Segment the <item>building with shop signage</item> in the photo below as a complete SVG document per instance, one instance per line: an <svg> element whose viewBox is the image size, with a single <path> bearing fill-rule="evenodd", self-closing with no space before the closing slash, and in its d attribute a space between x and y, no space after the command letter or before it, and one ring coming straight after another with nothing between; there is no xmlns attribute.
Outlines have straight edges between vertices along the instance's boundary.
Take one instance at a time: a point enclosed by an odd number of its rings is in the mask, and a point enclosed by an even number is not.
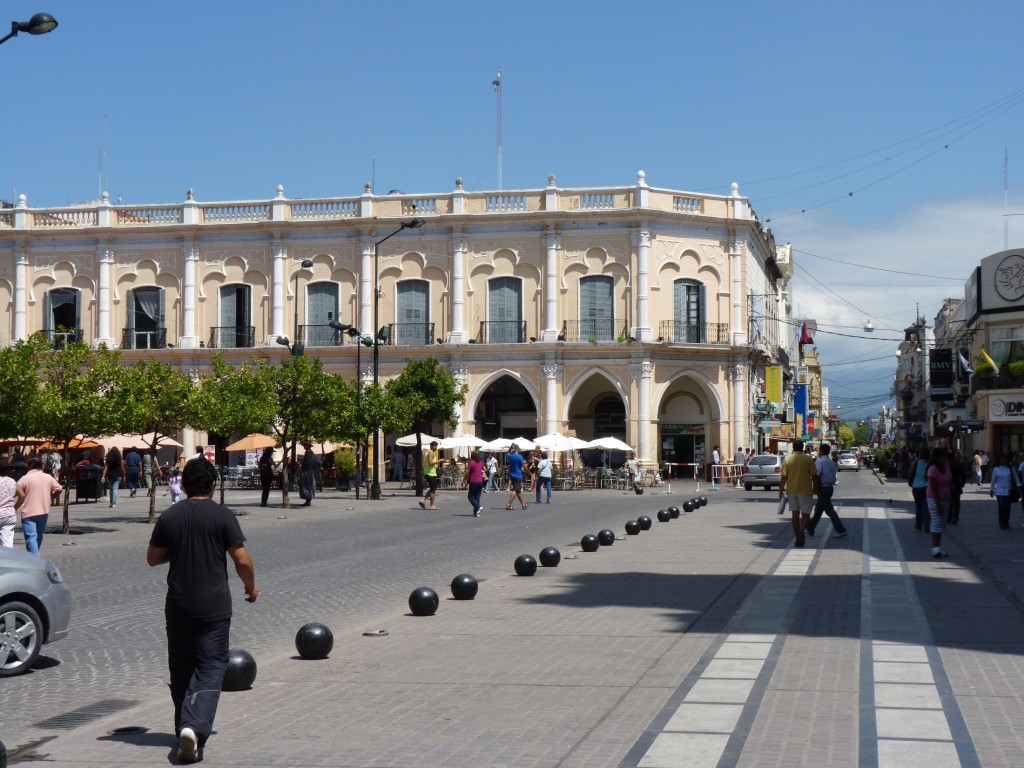
<svg viewBox="0 0 1024 768"><path fill-rule="evenodd" d="M284 359L290 351L277 340L298 341L331 372L371 380L370 356L364 353L357 373L357 346L329 323L351 324L368 336L381 329L380 378L395 377L410 357L432 355L469 389L458 429L488 438L562 432L583 438L613 435L633 445L644 463L702 463L716 444L724 456L757 441L766 366L788 364L790 250L777 244L734 184L731 194L711 195L651 187L642 172L627 187L560 189L553 174L542 189L471 193L460 182L449 193L376 195L368 184L356 198L288 199L280 186L272 199L240 202L201 202L189 191L183 203L158 205L112 205L106 197L90 205L33 209L25 198L0 212L0 344L43 332L58 345L72 339L121 349L124 360L155 357L187 370L204 370L215 351L234 361L252 356Z"/></svg>

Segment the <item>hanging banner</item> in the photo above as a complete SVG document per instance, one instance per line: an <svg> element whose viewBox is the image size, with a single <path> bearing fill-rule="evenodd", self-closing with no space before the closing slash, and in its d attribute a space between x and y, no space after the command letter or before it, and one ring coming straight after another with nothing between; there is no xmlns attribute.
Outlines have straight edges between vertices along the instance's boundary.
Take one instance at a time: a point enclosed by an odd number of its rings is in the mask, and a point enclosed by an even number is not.
<svg viewBox="0 0 1024 768"><path fill-rule="evenodd" d="M803 437L806 433L806 420L808 408L808 386L805 384L796 384L794 391L794 403L795 421L798 426L796 433L796 437Z"/></svg>
<svg viewBox="0 0 1024 768"><path fill-rule="evenodd" d="M771 403L782 404L782 366L770 366L766 368L766 379L765 383L766 393L766 400Z"/></svg>

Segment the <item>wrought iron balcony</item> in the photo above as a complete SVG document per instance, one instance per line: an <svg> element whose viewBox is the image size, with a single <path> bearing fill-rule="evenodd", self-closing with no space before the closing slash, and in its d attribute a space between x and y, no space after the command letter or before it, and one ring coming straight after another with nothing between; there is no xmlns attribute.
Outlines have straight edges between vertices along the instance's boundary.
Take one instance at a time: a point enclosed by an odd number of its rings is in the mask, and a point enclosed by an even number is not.
<svg viewBox="0 0 1024 768"><path fill-rule="evenodd" d="M627 323L623 320L618 321L612 320L567 320L563 326L564 342L585 342L626 341Z"/></svg>
<svg viewBox="0 0 1024 768"><path fill-rule="evenodd" d="M167 329L162 326L152 330L142 330L123 328L121 347L123 349L163 349L167 346L166 341Z"/></svg>
<svg viewBox="0 0 1024 768"><path fill-rule="evenodd" d="M212 327L210 338L207 347L212 348L250 348L255 346L255 328L251 326L228 326L226 327Z"/></svg>
<svg viewBox="0 0 1024 768"><path fill-rule="evenodd" d="M44 330L43 333L51 343L55 349L64 349L71 343L82 342L83 338L83 330L76 328L67 328L63 327L58 330Z"/></svg>
<svg viewBox="0 0 1024 768"><path fill-rule="evenodd" d="M523 343L527 342L525 321L481 321L478 336L473 342L489 344L512 343Z"/></svg>
<svg viewBox="0 0 1024 768"><path fill-rule="evenodd" d="M321 325L307 325L299 326L298 341L307 347L319 347L342 346L346 335L325 324Z"/></svg>
<svg viewBox="0 0 1024 768"><path fill-rule="evenodd" d="M673 321L661 321L659 325L659 336L657 340L675 344L729 344L729 326L725 323L680 323Z"/></svg>
<svg viewBox="0 0 1024 768"><path fill-rule="evenodd" d="M389 332L386 345L411 346L431 345L435 343L434 333L435 323L393 323L388 326Z"/></svg>

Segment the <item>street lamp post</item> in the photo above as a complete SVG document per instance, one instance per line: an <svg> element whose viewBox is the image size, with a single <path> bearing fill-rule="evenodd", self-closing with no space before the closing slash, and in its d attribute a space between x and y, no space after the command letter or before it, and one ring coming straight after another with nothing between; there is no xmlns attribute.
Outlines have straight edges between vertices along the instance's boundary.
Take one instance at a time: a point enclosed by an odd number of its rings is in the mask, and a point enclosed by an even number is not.
<svg viewBox="0 0 1024 768"><path fill-rule="evenodd" d="M422 218L417 217L408 222L402 222L400 227L383 238L375 241L374 246L374 296L373 325L376 330L373 340L373 382L375 386L379 384L379 349L381 338L381 331L379 325L379 246L387 240L406 229L416 229L422 227L425 223ZM373 500L381 500L378 453L378 441L379 425L375 425L373 455L372 462L373 478L369 496Z"/></svg>
<svg viewBox="0 0 1024 768"><path fill-rule="evenodd" d="M294 341L290 342L287 336L279 336L275 339L277 343L288 348L293 358L304 355L304 345L299 339L299 302L298 285L299 277L303 269L311 269L314 265L311 260L306 259L301 262L300 269L296 270L294 277L294 299L295 303L294 324ZM296 457L297 447L297 436L293 431L293 436L291 450L291 457L292 463L297 469L298 465ZM289 483L293 480L292 473L289 473Z"/></svg>
<svg viewBox="0 0 1024 768"><path fill-rule="evenodd" d="M32 35L39 35L47 33L55 29L58 25L57 21L48 13L37 13L27 22L20 22L12 21L11 26L11 32L7 35L0 39L0 45L11 38L17 36L19 32L26 32Z"/></svg>
<svg viewBox="0 0 1024 768"><path fill-rule="evenodd" d="M362 382L361 367L361 348L364 344L368 346L373 342L362 334L356 327L341 323L335 319L328 322L328 326L335 330L347 333L350 338L357 340L356 346L357 350L356 371L356 417L358 422L361 417L361 386ZM362 444L361 446L361 436L357 443L357 460L356 499L360 499L360 488L362 477L360 463Z"/></svg>

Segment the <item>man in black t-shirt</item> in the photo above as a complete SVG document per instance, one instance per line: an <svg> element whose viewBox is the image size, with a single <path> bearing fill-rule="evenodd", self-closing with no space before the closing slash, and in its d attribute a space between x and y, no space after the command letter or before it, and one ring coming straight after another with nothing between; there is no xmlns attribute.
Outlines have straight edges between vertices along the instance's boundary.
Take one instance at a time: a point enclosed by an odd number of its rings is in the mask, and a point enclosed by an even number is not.
<svg viewBox="0 0 1024 768"><path fill-rule="evenodd" d="M218 479L216 467L204 459L193 459L187 463L182 475L182 484L187 497L161 514L154 528L147 553L147 562L152 566L169 563L165 609L171 694L175 710L175 731L179 739L178 762L192 763L200 760L199 753L212 731L223 678L227 666L232 609L226 557L231 559L244 586L247 602L254 602L258 596L253 563L244 545L245 539L234 513L211 500Z"/></svg>

